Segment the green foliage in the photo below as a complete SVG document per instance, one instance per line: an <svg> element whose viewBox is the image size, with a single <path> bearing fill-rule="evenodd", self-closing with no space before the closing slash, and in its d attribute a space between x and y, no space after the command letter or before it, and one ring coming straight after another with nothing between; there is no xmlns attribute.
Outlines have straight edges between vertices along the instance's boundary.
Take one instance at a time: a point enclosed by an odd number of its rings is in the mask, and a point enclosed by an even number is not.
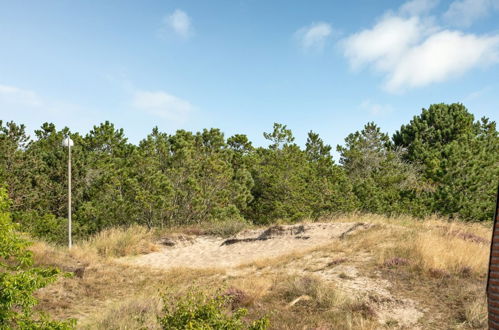
<svg viewBox="0 0 499 330"><path fill-rule="evenodd" d="M395 145L408 149L405 158L411 162L423 164L424 176L423 184L429 185L433 187L434 192L431 196L431 211L446 215L471 220L492 220L494 207L493 202L499 176L499 138L495 122L490 122L487 118L483 118L479 121L474 121L474 116L461 104L437 104L423 110L420 115L414 117L410 124L402 126L393 138Z"/></svg>
<svg viewBox="0 0 499 330"><path fill-rule="evenodd" d="M57 218L52 214L47 214L41 215L36 212L33 211L29 212L18 212L13 215L13 219L21 225L20 228L23 232L29 232L34 237L42 239L52 243L65 243L67 240L67 219L63 218ZM74 228L74 232L78 233L78 228Z"/></svg>
<svg viewBox="0 0 499 330"><path fill-rule="evenodd" d="M263 330L268 328L269 324L269 320L265 317L252 322L248 322L243 319L247 312L245 309L229 310L230 301L230 297L226 295L218 295L214 297L210 297L200 292L191 292L183 297L163 297L164 304L163 313L159 318L159 322L163 329L176 329L181 330L185 329L200 330L220 329L235 330L243 329L254 330Z"/></svg>
<svg viewBox="0 0 499 330"><path fill-rule="evenodd" d="M47 285L55 280L59 270L51 268L38 268L32 266L32 258L31 254L27 249L29 243L18 235L12 222L8 211L10 204L4 188L0 188L0 329L10 329L14 328L25 329L71 329L74 325L73 321L62 322L49 320L45 315L33 317L32 308L37 302L33 295L34 291Z"/></svg>
<svg viewBox="0 0 499 330"><path fill-rule="evenodd" d="M340 161L347 173L353 185L355 193L360 202L361 210L368 212L384 214L394 214L409 213L420 216L424 211L423 199L420 192L419 180L420 176L419 169L416 165L405 162L402 158L404 154L402 150L394 148L387 134L381 132L380 128L373 123L367 123L362 131L350 134L345 140L345 146L337 146L341 156Z"/></svg>
<svg viewBox="0 0 499 330"><path fill-rule="evenodd" d="M335 164L331 154L332 147L325 144L318 134L310 131L307 139L305 152L307 157L308 172L307 177L307 184L308 202L311 206L313 218L323 215L353 211L359 207L358 200L354 193L352 185L344 168Z"/></svg>
<svg viewBox="0 0 499 330"><path fill-rule="evenodd" d="M219 228L244 221L259 224L319 217L356 210L387 214L405 213L422 216L432 213L472 220L487 220L492 217L495 188L499 175L499 139L496 123L484 118L477 122L462 104L435 104L424 110L395 133L392 139L373 123L369 123L361 130L347 136L343 145L337 147L340 157L339 164L334 163L330 148L317 133L309 132L304 148L297 144L291 130L286 125L275 123L271 132L263 133L270 145L255 148L246 135L236 134L226 139L219 129L208 129L198 132L178 131L173 134L162 133L156 128L137 145L129 143L123 131L108 122L95 126L85 137L66 128L58 130L54 124L46 123L36 132L36 139L32 140L26 135L24 125L0 122L0 182L7 183L13 219L34 236L61 243L67 240L67 173L68 151L60 145L64 136L70 135L75 143L72 152L73 235L77 240L111 227L138 224L154 227L162 227L210 223Z"/></svg>
<svg viewBox="0 0 499 330"><path fill-rule="evenodd" d="M335 165L330 154L331 147L324 144L317 134L310 132L307 144L307 149L303 150L295 143L291 131L284 125L275 123L273 133L264 133L265 137L272 143L268 148L257 148L255 158L255 164L252 168L252 175L255 183L252 191L253 199L250 203L250 209L245 215L256 223L270 223L278 219L296 220L307 217L316 218L321 215L354 210L356 201L350 185L342 169Z"/></svg>

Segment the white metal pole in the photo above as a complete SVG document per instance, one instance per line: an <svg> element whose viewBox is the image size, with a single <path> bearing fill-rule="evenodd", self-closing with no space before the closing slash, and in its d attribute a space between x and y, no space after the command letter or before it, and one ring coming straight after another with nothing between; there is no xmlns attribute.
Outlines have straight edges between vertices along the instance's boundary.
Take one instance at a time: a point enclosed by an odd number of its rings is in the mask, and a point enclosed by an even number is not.
<svg viewBox="0 0 499 330"><path fill-rule="evenodd" d="M72 211L71 194L71 147L70 138L68 135L68 245L70 250L72 246L72 222L71 215Z"/></svg>

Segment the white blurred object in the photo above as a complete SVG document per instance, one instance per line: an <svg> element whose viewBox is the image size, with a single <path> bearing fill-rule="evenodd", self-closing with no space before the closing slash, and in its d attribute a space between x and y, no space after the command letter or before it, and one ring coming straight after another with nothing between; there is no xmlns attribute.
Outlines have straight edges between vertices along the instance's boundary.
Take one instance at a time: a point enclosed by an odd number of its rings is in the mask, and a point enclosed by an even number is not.
<svg viewBox="0 0 499 330"><path fill-rule="evenodd" d="M63 140L62 145L65 147L73 147L74 143L72 139L69 137L67 137Z"/></svg>

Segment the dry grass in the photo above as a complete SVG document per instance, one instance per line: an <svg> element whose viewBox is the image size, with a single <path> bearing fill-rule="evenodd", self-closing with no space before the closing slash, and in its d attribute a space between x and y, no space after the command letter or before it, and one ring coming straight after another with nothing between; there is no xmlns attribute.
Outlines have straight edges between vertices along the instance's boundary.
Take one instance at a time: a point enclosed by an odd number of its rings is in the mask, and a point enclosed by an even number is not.
<svg viewBox="0 0 499 330"><path fill-rule="evenodd" d="M464 307L465 324L471 328L487 328L487 316L488 318L487 309L487 302L485 297L477 297L470 300L472 301L466 303Z"/></svg>
<svg viewBox="0 0 499 330"><path fill-rule="evenodd" d="M273 278L266 276L259 276L257 277L242 277L231 280L230 283L231 287L238 289L245 293L246 298L242 306L246 307L255 305L256 303L260 302L262 298L266 296L270 291L273 285Z"/></svg>
<svg viewBox="0 0 499 330"><path fill-rule="evenodd" d="M243 265L235 270L237 275L231 275L224 269L194 269L179 268L168 271L123 265L115 262L112 257L146 253L157 250L157 240L174 232L210 234L220 236L232 234L244 228L237 225L227 228L194 227L157 232L140 227L108 230L70 250L38 242L31 247L37 264L58 266L67 271L83 270L80 277L64 278L37 293L41 303L39 309L59 318L75 317L79 319L79 327L87 329L115 329L158 328L156 319L161 307L157 294L167 289L180 295L195 286L212 290L227 290L238 297L238 305L249 309L249 318L256 319L268 313L274 329L380 329L375 309L369 299L348 295L332 282L314 274L334 267L353 266L362 274L378 274L391 283L391 292L414 301L430 312L417 324L422 328L486 328L486 308L484 290L490 238L490 224L464 223L431 217L423 221L408 217L389 218L376 215L352 214L326 220L336 222L369 222L375 226L332 243L274 258L264 259ZM327 266L312 268L314 258L325 259ZM302 269L307 275L291 273L292 269ZM396 321L382 326L388 328L398 327ZM351 281L355 278L342 278L338 280Z"/></svg>
<svg viewBox="0 0 499 330"><path fill-rule="evenodd" d="M360 239L363 247L372 250L378 257L378 263L386 265L397 259L404 260L403 265L411 265L412 269L430 273L454 274L484 276L487 270L490 244L490 240L485 238L488 229L483 225L451 222L435 219L412 224L410 226L394 227L383 225L372 233ZM381 243L376 241L381 239L380 235L385 235Z"/></svg>
<svg viewBox="0 0 499 330"><path fill-rule="evenodd" d="M85 320L85 323L79 325L80 328L85 329L110 330L141 329L161 329L157 319L162 307L161 301L158 295L140 296L140 295L129 298L124 301L112 304L104 309L102 314L98 314L91 319Z"/></svg>
<svg viewBox="0 0 499 330"><path fill-rule="evenodd" d="M308 297L307 299L303 299L303 301L312 303L314 308L326 309L330 309L336 306L344 305L345 297L340 294L331 283L327 283L316 276L287 276L276 281L274 290L277 291L284 301L292 302L294 300L300 297Z"/></svg>
<svg viewBox="0 0 499 330"><path fill-rule="evenodd" d="M87 241L81 244L81 248L88 251L95 251L98 255L108 257L119 257L149 253L159 250L159 246L154 242L158 235L153 231L141 226L136 225L125 228L115 228L107 229L99 233Z"/></svg>
<svg viewBox="0 0 499 330"><path fill-rule="evenodd" d="M352 297L337 288L330 282L315 276L281 275L274 277L272 286L267 294L261 299L260 306L255 307L256 312L273 311L270 316L271 323L275 329L379 329L379 323L375 320L372 308L367 301L357 297Z"/></svg>
<svg viewBox="0 0 499 330"><path fill-rule="evenodd" d="M273 268L284 267L291 262L299 259L309 254L319 251L325 250L329 248L331 244L325 244L318 246L314 247L305 249L301 251L294 251L287 254L276 257L268 257L260 259L239 265L236 267L242 269L247 268L255 268L259 270L267 268Z"/></svg>
<svg viewBox="0 0 499 330"><path fill-rule="evenodd" d="M129 231L114 231L112 235L102 235L70 250L62 247L55 247L42 242L35 243L31 248L36 265L56 266L67 272L75 272L75 276L69 278L63 277L53 284L38 291L36 295L40 302L36 309L49 313L56 318L79 318L79 326L110 328L105 325L113 320L113 315L121 311L125 315L127 310L146 308L145 315L129 315L130 318L139 317L135 322L149 322L147 317L154 308L146 307L145 303L132 304L132 301L139 297L155 297L159 291L167 287L183 288L197 282L201 285L212 286L214 279L223 274L223 270L213 269L202 270L181 268L165 271L130 266L115 262L109 255L110 251L118 246L125 240L120 237L128 237ZM142 245L142 240L134 239L131 242L137 246L118 250L130 253L136 253ZM109 236L116 239L105 244L100 240ZM139 231L143 234L152 235L148 232ZM98 249L103 246L108 246L103 250ZM131 329L126 327L117 327L123 329ZM98 251L109 251L104 253Z"/></svg>
<svg viewBox="0 0 499 330"><path fill-rule="evenodd" d="M489 244L477 243L456 237L447 237L431 232L425 233L420 233L413 241L408 244L417 264L425 271L435 270L439 270L450 273L472 272L478 275L482 275L486 273L488 265L489 249Z"/></svg>

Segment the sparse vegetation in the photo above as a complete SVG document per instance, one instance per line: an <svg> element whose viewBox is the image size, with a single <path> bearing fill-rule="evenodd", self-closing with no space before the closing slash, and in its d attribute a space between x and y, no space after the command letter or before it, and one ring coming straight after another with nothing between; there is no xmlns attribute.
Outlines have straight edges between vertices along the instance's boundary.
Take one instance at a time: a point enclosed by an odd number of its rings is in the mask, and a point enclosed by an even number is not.
<svg viewBox="0 0 499 330"><path fill-rule="evenodd" d="M393 328L404 326L404 317L385 313L383 308L401 307L406 303L394 296L412 300L419 310L437 310L413 322L424 328L437 328L450 325L468 328L480 328L485 326L486 313L484 295L485 269L482 263L488 251L487 244L449 233L466 232L486 240L487 225L450 222L435 218L419 221L411 218L353 214L328 220L334 222L372 221L374 225L367 229L347 236L343 239L305 251L263 260L241 266L235 269L196 269L176 268L165 270L131 266L116 262L113 257L98 254L92 239L70 251L38 242L32 246L35 262L45 265L58 265L62 269L71 271L84 266L85 271L82 277L63 278L36 293L41 302L38 309L58 318L77 316L78 327L84 329L115 329L136 328L161 329L160 319L164 316L164 304L159 295L167 287L166 301L174 304L189 292L202 289L206 299L221 296L230 298L220 311L230 317L232 309L247 308L247 315L240 319L250 323L266 315L270 323L270 328L291 329L304 326L343 329L378 329L381 321L384 327ZM437 240L441 247L432 253L425 248L430 240ZM385 289L378 288L386 280L391 284ZM133 256L136 252L132 248L126 252ZM156 240L158 236L150 235L147 239ZM179 316L170 309L170 317ZM364 285L350 287L359 281ZM116 230L126 233L126 228Z"/></svg>

